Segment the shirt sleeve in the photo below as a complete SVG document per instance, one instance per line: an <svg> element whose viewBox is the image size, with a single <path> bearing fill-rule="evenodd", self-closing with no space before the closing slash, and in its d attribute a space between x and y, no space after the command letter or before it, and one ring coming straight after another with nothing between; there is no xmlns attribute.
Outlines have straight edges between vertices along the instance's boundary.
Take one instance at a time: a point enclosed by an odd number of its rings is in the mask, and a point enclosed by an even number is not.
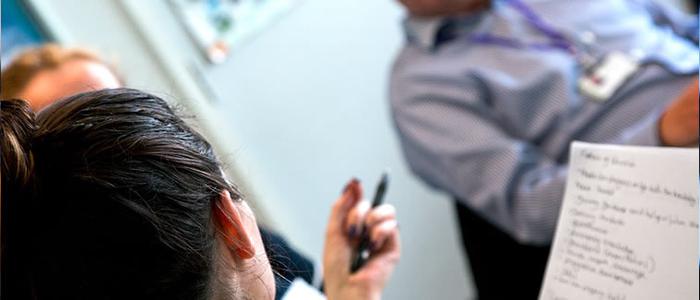
<svg viewBox="0 0 700 300"><path fill-rule="evenodd" d="M521 242L528 244L546 244L551 242L565 186L566 166L559 164L539 151L536 145L509 135L499 124L497 113L493 112L484 101L486 91L480 88L481 82L467 77L463 79L408 75L401 70L400 61L392 76L391 89L391 102L394 121L398 130L404 154L412 171L430 185L453 195L473 210Z"/></svg>
<svg viewBox="0 0 700 300"><path fill-rule="evenodd" d="M433 187L448 192L468 207L517 240L525 244L540 245L551 243L564 194L568 165L544 153L535 142L514 135L489 99L491 92L484 81L472 75L444 76L429 67L429 56L413 57L400 56L394 67L390 87L391 109L404 154L412 171ZM649 118L624 131L614 143L641 145L658 145L658 135L655 119Z"/></svg>
<svg viewBox="0 0 700 300"><path fill-rule="evenodd" d="M659 127L659 119L662 114L662 109L658 109L640 120L637 124L628 128L620 134L620 140L615 142L616 144L640 146L650 146L654 147L663 146L660 136Z"/></svg>
<svg viewBox="0 0 700 300"><path fill-rule="evenodd" d="M698 16L689 14L681 10L669 3L671 1L649 0L632 0L632 2L643 7L650 15L656 24L669 27L676 34L697 44L698 43L699 25Z"/></svg>

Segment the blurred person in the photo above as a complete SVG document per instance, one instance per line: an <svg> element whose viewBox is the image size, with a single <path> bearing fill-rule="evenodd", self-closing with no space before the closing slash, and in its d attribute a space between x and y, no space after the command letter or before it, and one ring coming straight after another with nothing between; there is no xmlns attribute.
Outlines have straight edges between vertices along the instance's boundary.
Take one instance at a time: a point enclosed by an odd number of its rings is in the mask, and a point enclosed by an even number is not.
<svg viewBox="0 0 700 300"><path fill-rule="evenodd" d="M410 14L404 24L407 40L393 67L390 85L391 110L405 156L412 170L428 184L453 196L457 207L463 241L480 299L534 299L538 295L564 192L570 143L575 140L597 143L650 146L698 146L698 19L653 1L597 0L578 1L536 0L399 0Z"/></svg>
<svg viewBox="0 0 700 300"><path fill-rule="evenodd" d="M53 44L48 44L28 49L18 54L1 72L1 80L0 99L6 99L15 98L28 100L33 110L37 111L61 98L78 93L106 88L114 88L122 86L123 82L113 67L95 53L81 48L68 48Z"/></svg>
<svg viewBox="0 0 700 300"><path fill-rule="evenodd" d="M253 213L238 189L225 176L209 144L178 117L162 99L132 89L106 89L72 96L43 109L35 118L22 100L2 100L2 139L12 136L24 147L2 148L3 161L11 160L16 169L4 170L2 178L3 204L10 203L10 219L3 218L3 233L2 296L16 299L275 299L275 285L271 266ZM371 209L363 209L362 190L359 181L352 180L333 205L327 228L324 250L325 289L328 299L380 299L382 290L400 256L399 234L393 207L387 204ZM359 239L350 229L365 226L372 243L372 254L366 265L354 273L350 273L351 254ZM10 198L4 194L9 187L21 192ZM315 299L307 294L296 294L298 299ZM32 164L22 163L28 157Z"/></svg>
<svg viewBox="0 0 700 300"><path fill-rule="evenodd" d="M20 52L2 72L2 99L17 98L27 100L34 111L38 111L54 102L77 93L120 87L124 86L124 80L115 67L109 63L97 53L84 48L75 48L65 47L55 44L46 44ZM275 271L276 291L277 298L282 298L288 291L294 279L300 279L318 288L321 284L322 274L313 261L295 249L278 233L264 226L260 226L260 233L268 254L274 257L271 263ZM19 159L2 160L9 164L23 161ZM25 128L25 127L9 127L8 132ZM22 138L3 140L5 141L22 141ZM13 119L5 124L17 124ZM17 170L23 170L28 168L17 168ZM27 132L17 132L21 135ZM7 118L15 118L11 115Z"/></svg>

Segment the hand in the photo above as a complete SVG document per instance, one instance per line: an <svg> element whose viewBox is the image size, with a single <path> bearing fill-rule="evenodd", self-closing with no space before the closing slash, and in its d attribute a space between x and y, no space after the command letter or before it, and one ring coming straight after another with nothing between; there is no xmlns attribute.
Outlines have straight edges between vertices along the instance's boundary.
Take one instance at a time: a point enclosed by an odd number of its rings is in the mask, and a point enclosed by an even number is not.
<svg viewBox="0 0 700 300"><path fill-rule="evenodd" d="M667 146L686 146L697 145L699 132L698 129L698 96L699 92L698 87L698 81L696 78L695 82L690 84L685 90L666 110L662 116L659 123L659 131L661 142Z"/></svg>
<svg viewBox="0 0 700 300"><path fill-rule="evenodd" d="M369 203L365 200L361 202L362 194L361 186L357 180L353 180L347 186L343 193L333 205L327 229L325 242L323 263L324 269L324 288L329 300L380 299L382 291L400 257L400 244L398 228L394 206L385 204L370 210ZM369 234L373 250L367 263L355 273L350 273L351 260L355 248L359 242L361 232L364 226Z"/></svg>

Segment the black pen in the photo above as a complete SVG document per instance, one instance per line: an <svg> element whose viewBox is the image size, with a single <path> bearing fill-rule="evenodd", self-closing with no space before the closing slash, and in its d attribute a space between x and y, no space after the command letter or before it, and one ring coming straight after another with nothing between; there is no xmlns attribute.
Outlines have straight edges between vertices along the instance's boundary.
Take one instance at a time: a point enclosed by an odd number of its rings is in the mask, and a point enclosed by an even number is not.
<svg viewBox="0 0 700 300"><path fill-rule="evenodd" d="M366 262L369 258L370 254L370 243L369 232L364 228L360 243L357 248L353 255L353 258L351 264L351 273L353 273L360 269ZM383 203L384 196L388 185L388 176L387 172L384 172L378 185L374 196L372 204L372 208L375 208Z"/></svg>

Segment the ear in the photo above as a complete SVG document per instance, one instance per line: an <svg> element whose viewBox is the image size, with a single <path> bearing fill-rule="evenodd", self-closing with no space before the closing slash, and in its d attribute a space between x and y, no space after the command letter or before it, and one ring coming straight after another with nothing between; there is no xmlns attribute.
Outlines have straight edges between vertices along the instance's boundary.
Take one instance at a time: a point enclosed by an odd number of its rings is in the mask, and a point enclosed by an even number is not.
<svg viewBox="0 0 700 300"><path fill-rule="evenodd" d="M212 207L212 217L218 233L222 235L224 241L230 250L231 249L239 259L249 259L254 257L255 253L254 246L241 217L242 216L231 197L228 191L224 189Z"/></svg>

